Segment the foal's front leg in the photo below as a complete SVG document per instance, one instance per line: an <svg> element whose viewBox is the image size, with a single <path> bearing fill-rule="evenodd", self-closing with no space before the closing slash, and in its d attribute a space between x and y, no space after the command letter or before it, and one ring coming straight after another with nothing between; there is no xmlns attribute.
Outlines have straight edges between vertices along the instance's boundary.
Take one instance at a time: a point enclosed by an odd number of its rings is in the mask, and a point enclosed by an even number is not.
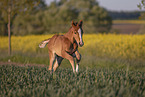
<svg viewBox="0 0 145 97"><path fill-rule="evenodd" d="M62 57L68 59L71 64L74 74L75 72L75 62L73 57L65 51L62 52Z"/></svg>
<svg viewBox="0 0 145 97"><path fill-rule="evenodd" d="M81 55L78 50L75 52L76 60L76 72L80 71L79 70L79 63L81 59Z"/></svg>

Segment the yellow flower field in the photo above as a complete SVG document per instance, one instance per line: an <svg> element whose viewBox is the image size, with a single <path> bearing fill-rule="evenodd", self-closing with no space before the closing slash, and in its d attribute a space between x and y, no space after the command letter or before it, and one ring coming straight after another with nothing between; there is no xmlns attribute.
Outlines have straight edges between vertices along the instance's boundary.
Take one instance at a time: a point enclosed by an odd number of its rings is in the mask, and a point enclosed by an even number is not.
<svg viewBox="0 0 145 97"><path fill-rule="evenodd" d="M85 45L81 48L79 48L80 51L83 55L88 56L106 56L116 58L135 59L145 59L145 35L125 35L107 34L85 34L83 38L84 40ZM39 43L45 39L52 37L54 35L33 35L29 36L12 36L12 51L15 52L30 53L47 53L47 47L43 49L40 49L38 46ZM0 37L0 52L7 51L8 49L8 37Z"/></svg>
<svg viewBox="0 0 145 97"><path fill-rule="evenodd" d="M145 60L145 35L123 35L107 34L99 34L95 35L96 34L92 35L85 35L84 38L86 44L85 48L82 48L86 50L84 51L87 51L87 48L90 54L96 54L98 56L102 56L106 55L114 58L120 57L124 58L128 58L135 59L135 58L140 59L138 58L142 59L144 58Z"/></svg>

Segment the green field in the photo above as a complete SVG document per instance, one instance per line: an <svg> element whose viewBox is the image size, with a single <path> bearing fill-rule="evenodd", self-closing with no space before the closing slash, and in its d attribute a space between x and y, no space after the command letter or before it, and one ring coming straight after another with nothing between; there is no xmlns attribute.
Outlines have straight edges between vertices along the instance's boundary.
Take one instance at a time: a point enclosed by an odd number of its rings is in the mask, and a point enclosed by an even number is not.
<svg viewBox="0 0 145 97"><path fill-rule="evenodd" d="M55 97L75 97L73 96L82 97L141 97L145 97L145 53L145 35L133 35L99 34L84 34L84 41L85 45L81 48L78 49L82 55L82 59L80 63L80 72L76 74L73 73L70 63L66 60L64 60L59 68L55 73L51 74L48 70L49 60L48 55L48 51L47 47L43 49L38 48L38 44L43 40L53 36L51 35L42 35L20 36L12 36L12 54L10 57L7 53L8 47L8 37L0 37L0 97L25 96L42 97L46 96Z"/></svg>
<svg viewBox="0 0 145 97"><path fill-rule="evenodd" d="M32 97L42 97L46 96L51 97L75 97L73 96L80 97L145 97L145 82L144 84L145 78L145 73L143 72L136 71L136 72L125 70L119 69L121 70L101 69L81 69L79 73L75 74L74 74L70 68L63 69L61 68L56 72L54 74L50 74L47 69L49 68L45 67L22 67L6 65L7 66L1 65L0 68L0 96L3 97L25 97L23 96Z"/></svg>

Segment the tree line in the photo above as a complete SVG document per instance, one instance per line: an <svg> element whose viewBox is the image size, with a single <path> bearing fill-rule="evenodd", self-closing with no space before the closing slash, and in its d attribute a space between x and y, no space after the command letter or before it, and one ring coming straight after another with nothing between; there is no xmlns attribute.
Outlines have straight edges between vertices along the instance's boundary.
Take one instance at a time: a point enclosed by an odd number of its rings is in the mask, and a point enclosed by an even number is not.
<svg viewBox="0 0 145 97"><path fill-rule="evenodd" d="M111 15L112 20L117 20L117 19L121 20L126 19L139 19L142 13L145 13L142 11L119 11L121 12L115 11L108 11L109 15L110 17Z"/></svg>
<svg viewBox="0 0 145 97"><path fill-rule="evenodd" d="M106 32L110 30L112 24L112 20L107 11L107 10L99 6L98 2L95 0L66 0L52 1L50 5L46 5L45 0L38 0L38 2L33 2L36 0L13 0L20 4L21 5L24 1L28 1L30 2L25 2L25 5L27 5L31 6L31 4L40 3L36 6L31 7L28 11L28 8L23 7L23 11L18 7L19 12L11 14L11 33L14 35L22 35L39 34L58 33L62 33L68 31L69 28L72 20L76 21L83 20L84 22L84 28L85 33L89 33ZM0 9L0 35L7 35L7 25L8 23L7 12L3 11L6 9ZM3 0L0 0L0 5L2 4ZM16 5L15 5L16 7L18 6Z"/></svg>
<svg viewBox="0 0 145 97"><path fill-rule="evenodd" d="M39 34L60 33L62 33L67 32L70 26L72 20L76 21L83 20L84 22L84 26L83 28L85 33L90 33L107 32L111 29L112 21L112 20L117 19L138 19L143 12L138 11L128 12L123 12L108 11L105 9L99 6L98 2L95 0L61 0L57 1L55 0L48 5L45 2L45 0L14 0L11 3L13 9L11 13L11 20L10 22L11 34L16 35L22 35ZM8 24L8 2L12 1L12 0L0 0L0 6L3 6L3 8L0 7L0 35L8 35L8 28L7 30Z"/></svg>

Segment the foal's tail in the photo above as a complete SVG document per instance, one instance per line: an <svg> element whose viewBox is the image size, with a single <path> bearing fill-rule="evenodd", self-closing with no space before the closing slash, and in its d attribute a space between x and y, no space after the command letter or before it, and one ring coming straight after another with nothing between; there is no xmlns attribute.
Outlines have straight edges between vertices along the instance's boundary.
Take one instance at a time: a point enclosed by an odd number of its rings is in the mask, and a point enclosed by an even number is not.
<svg viewBox="0 0 145 97"><path fill-rule="evenodd" d="M41 42L39 45L40 48L44 48L48 43L50 41L50 37L49 39L47 39Z"/></svg>

